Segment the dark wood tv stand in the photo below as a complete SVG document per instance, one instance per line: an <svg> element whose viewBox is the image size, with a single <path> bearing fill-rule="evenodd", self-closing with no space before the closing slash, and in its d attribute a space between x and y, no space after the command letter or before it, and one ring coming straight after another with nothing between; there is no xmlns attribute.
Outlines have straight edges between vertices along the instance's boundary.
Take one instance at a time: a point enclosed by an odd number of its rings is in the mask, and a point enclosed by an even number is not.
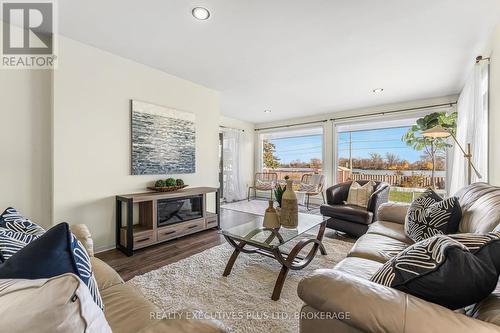
<svg viewBox="0 0 500 333"><path fill-rule="evenodd" d="M207 187L193 187L171 192L149 192L121 195L116 196L116 248L122 251L128 256L132 256L135 250L184 236L208 229L220 227L220 196L217 188ZM157 208L158 200L177 198L190 197L196 195L203 195L202 217L187 221L158 227L157 218ZM207 211L206 205L208 193L215 193L215 213ZM134 214L136 217L139 223L134 223Z"/></svg>

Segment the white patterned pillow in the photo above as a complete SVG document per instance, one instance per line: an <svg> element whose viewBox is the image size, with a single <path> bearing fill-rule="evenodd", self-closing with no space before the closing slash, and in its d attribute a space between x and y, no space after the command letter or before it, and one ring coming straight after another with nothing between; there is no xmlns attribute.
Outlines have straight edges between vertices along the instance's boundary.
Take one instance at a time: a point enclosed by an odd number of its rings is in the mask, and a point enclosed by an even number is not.
<svg viewBox="0 0 500 333"><path fill-rule="evenodd" d="M454 197L443 199L431 189L428 189L419 197L413 201L406 215L404 228L406 235L414 241L417 242L439 234L448 234L457 232L462 215L458 198Z"/></svg>
<svg viewBox="0 0 500 333"><path fill-rule="evenodd" d="M300 186L300 191L305 192L317 192L318 188L318 185L314 184L301 183Z"/></svg>
<svg viewBox="0 0 500 333"><path fill-rule="evenodd" d="M39 237L40 236L23 233L15 231L0 227L0 263L10 258L14 254Z"/></svg>
<svg viewBox="0 0 500 333"><path fill-rule="evenodd" d="M0 227L15 231L20 232L27 234L39 236L42 235L45 231L42 227L35 223L24 217L14 208L8 207L0 216Z"/></svg>
<svg viewBox="0 0 500 333"><path fill-rule="evenodd" d="M269 190L273 189L273 183L268 181L264 181L257 179L256 182L256 187L261 190Z"/></svg>
<svg viewBox="0 0 500 333"><path fill-rule="evenodd" d="M25 246L42 235L45 231L42 227L22 216L15 208L9 207L0 215L0 263L8 259Z"/></svg>
<svg viewBox="0 0 500 333"><path fill-rule="evenodd" d="M376 184L374 181L368 181L365 185L361 186L359 183L354 181L350 186L348 196L346 203L350 205L354 205L366 208L368 206L368 202L370 198L374 191Z"/></svg>

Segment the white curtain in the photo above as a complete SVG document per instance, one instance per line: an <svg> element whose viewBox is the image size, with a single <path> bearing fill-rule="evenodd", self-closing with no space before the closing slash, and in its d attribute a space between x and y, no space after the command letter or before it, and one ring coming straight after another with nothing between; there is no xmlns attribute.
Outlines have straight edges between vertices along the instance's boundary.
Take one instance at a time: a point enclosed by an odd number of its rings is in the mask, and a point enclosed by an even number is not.
<svg viewBox="0 0 500 333"><path fill-rule="evenodd" d="M474 71L467 81L465 86L460 95L457 105L458 116L457 123L457 140L466 151L468 142L471 144L472 160L482 177L480 180L472 170L472 182L484 181L488 182L488 107L489 85L489 64L486 62L481 62L475 65ZM451 152L449 171L449 193L452 195L461 188L467 185L467 165L462 152L459 147L455 146Z"/></svg>
<svg viewBox="0 0 500 333"><path fill-rule="evenodd" d="M241 158L242 145L244 141L244 132L238 129L222 128L221 130L223 134L223 197L226 202L231 202L241 200L245 198L245 185L242 178L241 169L242 165Z"/></svg>

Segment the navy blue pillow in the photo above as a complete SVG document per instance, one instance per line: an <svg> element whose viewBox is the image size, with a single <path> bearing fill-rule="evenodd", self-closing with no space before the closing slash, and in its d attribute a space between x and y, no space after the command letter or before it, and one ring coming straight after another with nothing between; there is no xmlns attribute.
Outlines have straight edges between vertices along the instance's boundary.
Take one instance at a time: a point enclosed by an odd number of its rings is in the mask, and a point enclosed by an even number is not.
<svg viewBox="0 0 500 333"><path fill-rule="evenodd" d="M0 279L33 279L48 278L60 275L66 273L72 273L78 276L88 287L97 305L103 309L103 304L98 289L97 284L93 275L89 256L81 244L70 231L67 223L60 223L50 229L42 235L21 249L0 265Z"/></svg>
<svg viewBox="0 0 500 333"><path fill-rule="evenodd" d="M18 232L21 232L27 234L39 236L43 234L45 231L42 227L24 217L14 208L8 207L0 216L0 227L3 228Z"/></svg>

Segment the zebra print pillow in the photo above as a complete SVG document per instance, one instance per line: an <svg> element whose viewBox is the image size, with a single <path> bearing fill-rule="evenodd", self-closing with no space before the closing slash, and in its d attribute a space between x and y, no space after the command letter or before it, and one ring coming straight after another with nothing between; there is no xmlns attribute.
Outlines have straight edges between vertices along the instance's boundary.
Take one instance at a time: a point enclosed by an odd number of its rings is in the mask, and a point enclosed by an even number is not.
<svg viewBox="0 0 500 333"><path fill-rule="evenodd" d="M0 215L0 227L14 231L32 235L38 236L42 235L45 231L42 227L31 221L22 216L15 208L9 207Z"/></svg>
<svg viewBox="0 0 500 333"><path fill-rule="evenodd" d="M462 215L459 203L458 198L454 197L443 199L431 189L428 189L419 197L413 201L407 213L404 226L406 235L414 241L417 242L439 234L447 234L457 232Z"/></svg>
<svg viewBox="0 0 500 333"><path fill-rule="evenodd" d="M409 246L395 257L387 262L372 276L371 281L400 290L431 302L453 309L461 308L475 303L485 298L495 289L499 275L491 262L482 260L468 250L466 246L446 235L437 235Z"/></svg>

